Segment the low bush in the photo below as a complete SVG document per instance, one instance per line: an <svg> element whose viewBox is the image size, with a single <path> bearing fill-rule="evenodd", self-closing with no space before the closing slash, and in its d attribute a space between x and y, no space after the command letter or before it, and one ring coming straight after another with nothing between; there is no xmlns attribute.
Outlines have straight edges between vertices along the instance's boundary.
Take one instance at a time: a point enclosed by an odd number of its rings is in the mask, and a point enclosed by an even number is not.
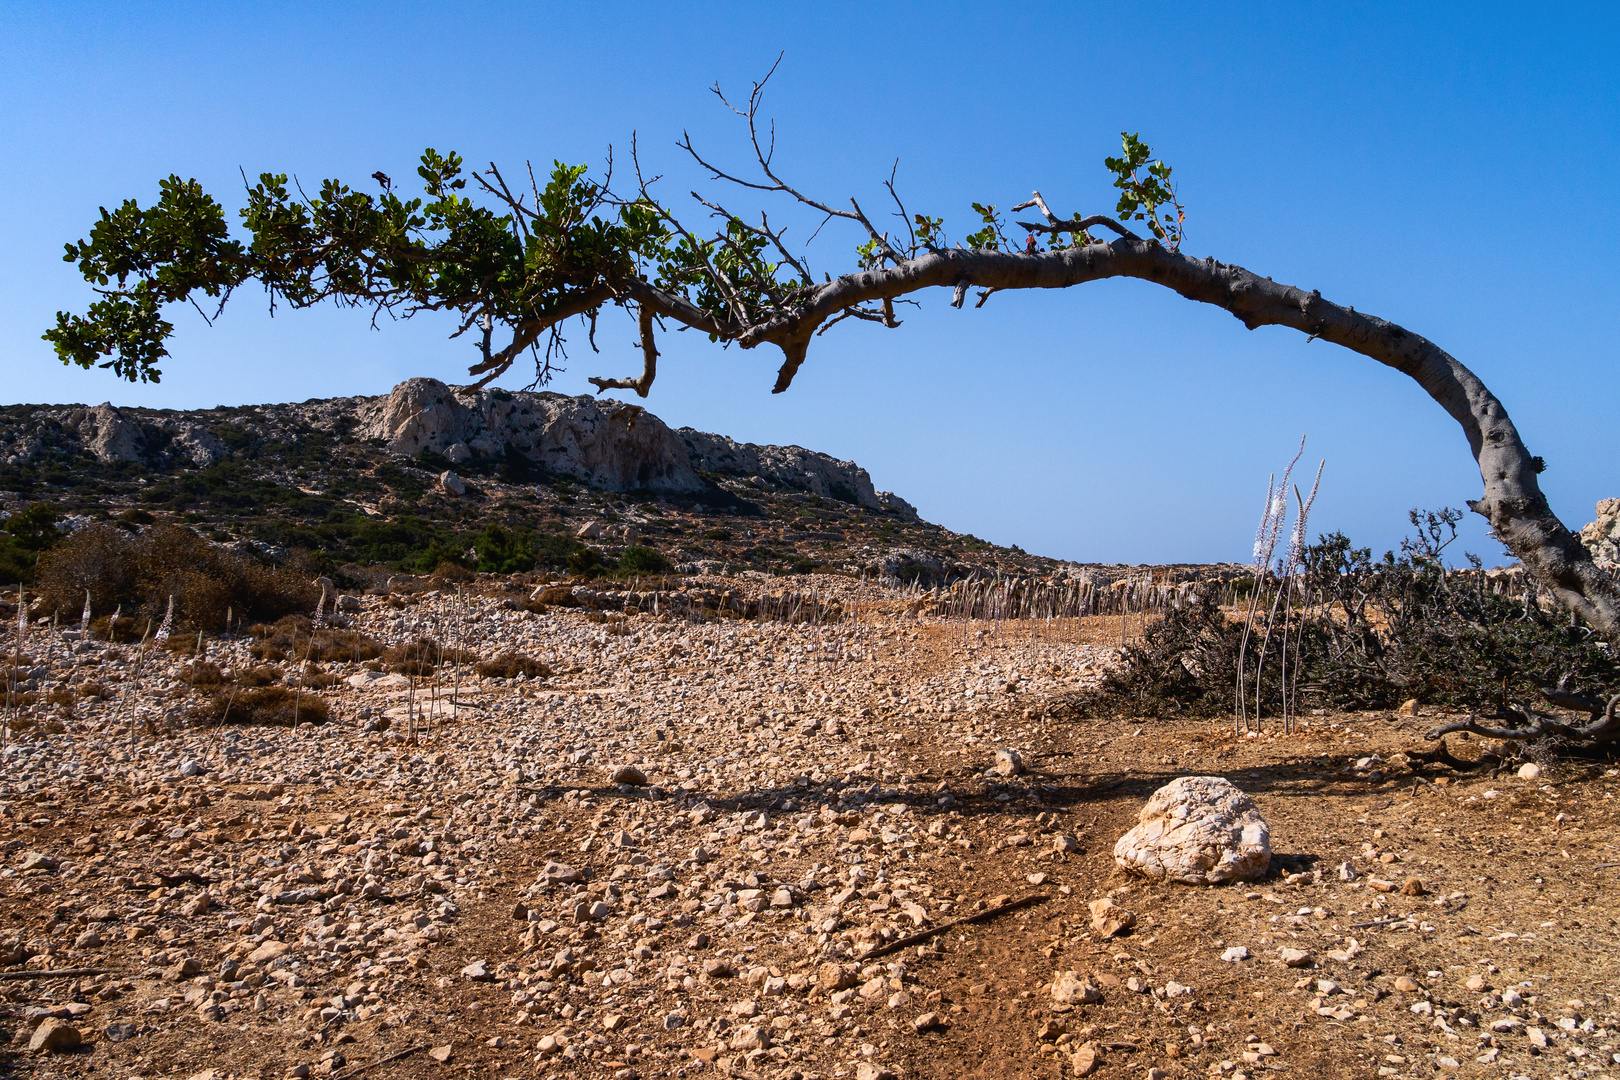
<svg viewBox="0 0 1620 1080"><path fill-rule="evenodd" d="M478 675L485 677L514 678L520 675L530 678L547 678L553 674L552 669L544 663L531 657L507 650L492 660L478 662L473 668Z"/></svg>
<svg viewBox="0 0 1620 1080"><path fill-rule="evenodd" d="M283 686L264 686L216 693L194 711L193 716L199 722L210 724L222 723L287 726L303 723L324 723L330 717L330 706L324 699L314 694Z"/></svg>
<svg viewBox="0 0 1620 1080"><path fill-rule="evenodd" d="M669 560L660 552L652 548L643 546L628 546L620 553L617 570L622 574L633 574L642 575L667 573L671 567Z"/></svg>
<svg viewBox="0 0 1620 1080"><path fill-rule="evenodd" d="M88 590L93 611L104 612L120 608L130 616L162 617L171 595L175 600L176 630L223 630L228 612L242 622L273 620L294 612L313 610L321 592L311 580L290 570L270 567L208 543L186 528L158 523L137 536L106 524L80 530L42 554L35 574L45 609L67 619L78 617Z"/></svg>
<svg viewBox="0 0 1620 1080"><path fill-rule="evenodd" d="M1466 570L1445 570L1441 557L1461 517L1456 511L1412 512L1419 533L1379 561L1337 532L1306 548L1288 619L1288 685L1285 689L1277 653L1284 616L1277 616L1265 666L1256 672L1263 628L1257 628L1245 656L1248 705L1254 708L1257 677L1260 712L1276 716L1287 693L1295 708L1373 709L1394 707L1405 700L1490 714L1498 707L1535 700L1549 687L1602 697L1620 690L1620 665L1611 648L1588 628L1542 610L1533 593L1506 595L1494 589L1473 555ZM1147 630L1141 645L1128 646L1100 688L1075 702L1082 713L1148 715L1164 712L1216 715L1233 713L1242 628L1209 599L1173 610Z"/></svg>
<svg viewBox="0 0 1620 1080"><path fill-rule="evenodd" d="M383 646L374 639L357 631L328 627L313 628L310 617L302 615L285 616L273 624L258 624L249 628L249 633L259 639L250 646L250 654L256 659L275 662L309 660L319 662L363 662L383 655Z"/></svg>
<svg viewBox="0 0 1620 1080"><path fill-rule="evenodd" d="M390 647L381 654L381 660L386 670L398 674L408 674L420 676L431 674L441 664L460 665L474 662L477 658L470 651L446 647L430 637L420 637L416 641Z"/></svg>

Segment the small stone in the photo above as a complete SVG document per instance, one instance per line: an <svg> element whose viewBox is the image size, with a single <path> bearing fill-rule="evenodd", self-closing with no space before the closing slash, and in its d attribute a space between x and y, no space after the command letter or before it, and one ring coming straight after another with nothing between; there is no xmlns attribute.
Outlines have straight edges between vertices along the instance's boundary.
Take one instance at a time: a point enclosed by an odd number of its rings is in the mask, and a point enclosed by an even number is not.
<svg viewBox="0 0 1620 1080"><path fill-rule="evenodd" d="M1312 958L1309 952L1297 948L1285 947L1278 950L1278 957L1284 965L1291 968L1301 968L1311 966Z"/></svg>
<svg viewBox="0 0 1620 1080"><path fill-rule="evenodd" d="M179 982L190 978L198 974L201 970L201 964L196 958L186 957L163 971L163 977L166 981Z"/></svg>
<svg viewBox="0 0 1620 1080"><path fill-rule="evenodd" d="M622 765L612 773L611 781L616 784L623 784L637 786L646 786L648 782L648 777L642 770L632 765Z"/></svg>
<svg viewBox="0 0 1620 1080"><path fill-rule="evenodd" d="M1531 780L1539 779L1542 775L1542 771L1539 765L1533 762L1526 762L1520 766L1517 772L1517 776L1522 779Z"/></svg>
<svg viewBox="0 0 1620 1080"><path fill-rule="evenodd" d="M587 913L590 920L595 921L602 921L609 917L613 912L613 908L604 901L599 900L590 905Z"/></svg>
<svg viewBox="0 0 1620 1080"><path fill-rule="evenodd" d="M686 1017L682 1014L677 1012L668 1013L663 1019L662 1024L664 1031L673 1031L678 1029L684 1025Z"/></svg>
<svg viewBox="0 0 1620 1080"><path fill-rule="evenodd" d="M1068 1005L1097 1003L1102 1000L1101 991L1076 971L1064 971L1056 974L1053 979L1051 992L1055 1003Z"/></svg>
<svg viewBox="0 0 1620 1080"><path fill-rule="evenodd" d="M59 861L43 853L34 851L24 853L20 867L21 871L55 871L59 866Z"/></svg>
<svg viewBox="0 0 1620 1080"><path fill-rule="evenodd" d="M1224 950L1220 958L1223 962L1234 963L1243 961L1250 958L1250 952L1245 946L1232 946Z"/></svg>
<svg viewBox="0 0 1620 1080"><path fill-rule="evenodd" d="M52 1017L43 1020L35 1030L28 1044L29 1052L45 1053L64 1052L77 1048L82 1042L80 1033L67 1021Z"/></svg>
<svg viewBox="0 0 1620 1080"><path fill-rule="evenodd" d="M178 774L183 777L196 777L204 774L206 770L201 764L194 760L186 760L180 766L178 770Z"/></svg>
<svg viewBox="0 0 1620 1080"><path fill-rule="evenodd" d="M1096 1070L1100 1062L1100 1053L1095 1045L1088 1043L1081 1046L1071 1057L1071 1066L1076 1076L1083 1077L1088 1076Z"/></svg>
<svg viewBox="0 0 1620 1080"><path fill-rule="evenodd" d="M916 1017L912 1022L912 1027L919 1032L941 1027L943 1026L943 1020L938 1012L926 1012Z"/></svg>
<svg viewBox="0 0 1620 1080"><path fill-rule="evenodd" d="M475 960L464 967L461 971L462 978L472 981L493 981L493 975L489 972L486 962L482 960Z"/></svg>
<svg viewBox="0 0 1620 1080"><path fill-rule="evenodd" d="M995 760L990 770L995 775L1007 777L1023 775L1027 770L1022 758L1018 751L1008 748L1003 748L996 751Z"/></svg>
<svg viewBox="0 0 1620 1080"><path fill-rule="evenodd" d="M1054 836L1053 841L1054 851L1059 854L1076 854L1080 852L1081 847L1078 841L1073 835L1065 835Z"/></svg>
<svg viewBox="0 0 1620 1080"><path fill-rule="evenodd" d="M446 470L438 476L438 485L440 489L449 494L457 497L465 495L467 488L465 483L455 472Z"/></svg>
<svg viewBox="0 0 1620 1080"><path fill-rule="evenodd" d="M736 1050L742 1050L765 1049L769 1047L771 1029L767 1026L742 1025L736 1030L730 1041L730 1048Z"/></svg>
<svg viewBox="0 0 1620 1080"><path fill-rule="evenodd" d="M785 886L777 889L773 894L770 901L770 906L778 908L791 908L794 903L792 892Z"/></svg>
<svg viewBox="0 0 1620 1080"><path fill-rule="evenodd" d="M889 1070L871 1062L861 1062L856 1069L855 1080L895 1080L895 1075Z"/></svg>
<svg viewBox="0 0 1620 1080"><path fill-rule="evenodd" d="M1532 1045L1539 1049L1545 1050L1548 1046L1548 1039L1544 1031L1538 1027L1526 1027L1525 1033Z"/></svg>
<svg viewBox="0 0 1620 1080"><path fill-rule="evenodd" d="M1337 874L1340 881L1347 882L1354 881L1358 879L1360 875L1348 861L1340 863L1337 869Z"/></svg>
<svg viewBox="0 0 1620 1080"><path fill-rule="evenodd" d="M824 963L817 971L817 984L823 991L831 993L843 990L854 986L857 980L856 974L835 963Z"/></svg>
<svg viewBox="0 0 1620 1080"><path fill-rule="evenodd" d="M1414 876L1406 880L1402 886L1400 891L1401 895L1414 897L1425 895L1427 891L1422 881Z"/></svg>
<svg viewBox="0 0 1620 1080"><path fill-rule="evenodd" d="M1396 990L1405 993L1413 993L1421 990L1421 986L1414 980L1407 976L1400 976L1395 981L1394 985Z"/></svg>
<svg viewBox="0 0 1620 1080"><path fill-rule="evenodd" d="M116 1022L108 1025L104 1030L104 1034L107 1040L114 1043L123 1042L134 1036L136 1032L136 1026L129 1022Z"/></svg>
<svg viewBox="0 0 1620 1080"><path fill-rule="evenodd" d="M1409 699L1401 704L1397 711L1397 715L1408 717L1415 717L1419 715L1419 707L1417 699Z"/></svg>
<svg viewBox="0 0 1620 1080"><path fill-rule="evenodd" d="M1467 989L1474 992L1478 992L1487 988L1487 982L1481 975L1474 975L1467 979L1465 985Z"/></svg>
<svg viewBox="0 0 1620 1080"><path fill-rule="evenodd" d="M735 969L731 963L721 958L712 958L704 961L703 968L704 974L711 978L728 978L735 975Z"/></svg>
<svg viewBox="0 0 1620 1080"><path fill-rule="evenodd" d="M451 1058L453 1054L453 1044L445 1044L443 1045L431 1048L428 1052L429 1056L441 1064L447 1063Z"/></svg>
<svg viewBox="0 0 1620 1080"><path fill-rule="evenodd" d="M274 940L267 940L255 948L246 958L247 962L253 964L262 964L280 957L288 951L289 947L286 943ZM193 970L190 974L197 974Z"/></svg>
<svg viewBox="0 0 1620 1080"><path fill-rule="evenodd" d="M1136 923L1136 915L1118 905L1110 898L1106 897L1092 901L1089 905L1092 929L1104 939L1112 938L1134 927Z"/></svg>

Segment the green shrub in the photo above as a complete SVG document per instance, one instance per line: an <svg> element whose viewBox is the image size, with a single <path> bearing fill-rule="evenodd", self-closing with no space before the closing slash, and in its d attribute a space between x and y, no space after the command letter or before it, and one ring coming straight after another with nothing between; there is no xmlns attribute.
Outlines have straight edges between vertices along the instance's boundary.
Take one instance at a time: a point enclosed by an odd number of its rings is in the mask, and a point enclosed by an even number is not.
<svg viewBox="0 0 1620 1080"><path fill-rule="evenodd" d="M622 552L618 560L618 569L621 573L644 574L657 574L667 572L671 567L670 561L661 553L653 548L642 546L627 546Z"/></svg>

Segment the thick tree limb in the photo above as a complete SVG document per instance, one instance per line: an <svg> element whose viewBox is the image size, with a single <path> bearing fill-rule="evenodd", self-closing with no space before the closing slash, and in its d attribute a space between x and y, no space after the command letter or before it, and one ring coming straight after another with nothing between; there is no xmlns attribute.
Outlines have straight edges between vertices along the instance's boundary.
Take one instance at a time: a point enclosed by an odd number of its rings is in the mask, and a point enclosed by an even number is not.
<svg viewBox="0 0 1620 1080"><path fill-rule="evenodd" d="M1537 480L1538 464L1525 447L1505 408L1472 371L1428 340L1396 324L1323 299L1320 293L1273 282L1241 267L1168 250L1155 240L1123 239L1032 254L960 249L930 252L892 266L850 273L819 286L807 300L743 330L733 338L745 349L769 342L786 354L773 392L785 391L802 364L810 338L820 323L850 308L905 296L929 288L959 289L963 284L996 290L1065 288L1092 281L1128 277L1151 281L1189 299L1226 309L1251 330L1268 324L1288 327L1365 355L1413 378L1462 428L1484 480L1483 498L1470 503L1540 584L1610 640L1620 640L1620 586L1596 565L1575 536L1553 515Z"/></svg>

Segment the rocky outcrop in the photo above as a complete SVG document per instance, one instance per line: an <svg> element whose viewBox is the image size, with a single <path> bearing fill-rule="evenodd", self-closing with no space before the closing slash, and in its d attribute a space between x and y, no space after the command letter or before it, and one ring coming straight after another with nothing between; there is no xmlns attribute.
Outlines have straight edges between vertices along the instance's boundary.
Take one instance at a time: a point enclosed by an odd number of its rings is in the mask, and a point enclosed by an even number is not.
<svg viewBox="0 0 1620 1080"><path fill-rule="evenodd" d="M756 476L766 482L881 511L891 510L916 519L916 509L890 492L877 492L867 471L852 461L840 461L826 454L807 450L797 446L762 446L750 443L739 443L728 437L681 427L676 433L684 445L695 468L701 471L744 476Z"/></svg>
<svg viewBox="0 0 1620 1080"><path fill-rule="evenodd" d="M368 400L359 408L357 433L364 438L381 438L392 452L412 456L428 448L456 464L514 453L559 474L574 476L590 486L615 491L645 489L690 493L703 487L682 444L665 424L641 408L613 401L546 393L510 393L494 389L458 394L437 379L415 378L398 385L387 397Z"/></svg>
<svg viewBox="0 0 1620 1080"><path fill-rule="evenodd" d="M139 424L127 418L109 402L91 408L73 410L67 417L67 425L76 429L86 450L103 463L141 460L144 439Z"/></svg>
<svg viewBox="0 0 1620 1080"><path fill-rule="evenodd" d="M1596 505L1596 519L1584 527L1579 534L1583 543L1591 554L1595 563L1612 574L1620 574L1620 498L1611 498L1598 501Z"/></svg>
<svg viewBox="0 0 1620 1080"><path fill-rule="evenodd" d="M1154 879L1199 885L1257 878L1266 873L1271 857L1268 826L1253 800L1224 778L1211 776L1181 777L1155 792L1140 812L1138 823L1117 842L1114 853L1118 866Z"/></svg>

